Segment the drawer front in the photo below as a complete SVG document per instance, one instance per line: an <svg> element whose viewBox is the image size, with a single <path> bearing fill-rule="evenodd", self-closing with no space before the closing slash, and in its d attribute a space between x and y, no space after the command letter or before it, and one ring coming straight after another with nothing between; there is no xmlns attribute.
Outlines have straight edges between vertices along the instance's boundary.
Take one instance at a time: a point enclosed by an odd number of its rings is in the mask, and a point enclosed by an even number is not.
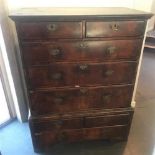
<svg viewBox="0 0 155 155"><path fill-rule="evenodd" d="M146 23L143 21L102 21L97 21L93 22L93 21L91 22L86 22L86 37L115 37L132 36L140 36L144 34L145 27Z"/></svg>
<svg viewBox="0 0 155 155"><path fill-rule="evenodd" d="M49 118L44 120L38 119L34 119L31 121L31 125L33 128L34 132L41 132L46 130L56 132L54 131L65 129L78 129L83 128L83 120L82 116L81 118L76 117L78 118L69 118L63 119L65 118L56 119L52 118L54 119L49 119Z"/></svg>
<svg viewBox="0 0 155 155"><path fill-rule="evenodd" d="M19 23L18 28L18 32L21 39L42 39L59 38L81 38L82 36L82 23L80 22L34 22L36 23L26 22L28 23L24 22L26 23Z"/></svg>
<svg viewBox="0 0 155 155"><path fill-rule="evenodd" d="M84 86L91 85L89 86L98 85L106 85L123 84L129 84L133 83L135 78L135 74L137 63L131 62L122 62L118 63L111 63L101 64L97 63L91 64L80 64L79 67L80 68L78 72L79 85Z"/></svg>
<svg viewBox="0 0 155 155"><path fill-rule="evenodd" d="M95 109L99 109L104 108L102 109L118 108L129 107L131 103L131 102L133 87L132 85L126 85L128 86L123 86L103 87L95 87L87 88L85 87L81 88L59 89L55 89L47 91L34 91L36 92L30 94L30 97L31 103L30 103L32 115L44 115L58 113L62 113L78 111L85 110Z"/></svg>
<svg viewBox="0 0 155 155"><path fill-rule="evenodd" d="M50 131L46 131L39 133L35 133L34 135L34 139L37 145L37 148L44 149L46 149L52 145L52 144L60 142L75 142L85 140L89 140L106 139L119 139L121 140L126 139L128 131L129 126L124 125L121 126L104 127L94 128L87 128L81 129L67 130L54 132Z"/></svg>
<svg viewBox="0 0 155 155"><path fill-rule="evenodd" d="M123 114L114 115L100 116L90 117L86 117L85 124L86 127L94 127L107 126L120 125L125 124L129 124L130 122L131 117L129 113L125 113Z"/></svg>
<svg viewBox="0 0 155 155"><path fill-rule="evenodd" d="M78 80L76 68L78 66L75 64L70 64L67 63L63 64L51 64L50 66L46 66L34 67L28 69L28 74L31 87L31 88L44 87L60 87L69 86L73 86L77 84L78 84Z"/></svg>
<svg viewBox="0 0 155 155"><path fill-rule="evenodd" d="M27 65L33 65L48 64L51 62L72 61L88 60L95 61L118 60L123 59L136 60L139 56L141 48L142 43L142 39L136 39L134 40L122 40L102 41L87 41L79 42L75 41L67 42L61 42L55 43L57 42L31 43L23 43L22 45L22 49L24 58Z"/></svg>
<svg viewBox="0 0 155 155"><path fill-rule="evenodd" d="M135 62L118 62L114 63L82 63L78 64L72 63L67 63L51 64L50 66L32 67L28 69L28 74L31 88L46 87L57 87L70 86L74 86L78 85L83 86L105 85L120 84L129 84L134 82L137 65L137 63Z"/></svg>

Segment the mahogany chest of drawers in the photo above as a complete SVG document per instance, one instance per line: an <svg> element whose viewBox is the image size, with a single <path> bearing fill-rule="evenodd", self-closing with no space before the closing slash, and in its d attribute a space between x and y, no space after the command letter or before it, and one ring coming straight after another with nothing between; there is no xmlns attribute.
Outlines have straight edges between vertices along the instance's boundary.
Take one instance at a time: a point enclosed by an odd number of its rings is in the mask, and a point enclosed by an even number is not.
<svg viewBox="0 0 155 155"><path fill-rule="evenodd" d="M29 98L30 117L29 121L34 148L35 152L43 151L51 147L53 144L61 142L74 142L86 140L106 139L127 140L133 113L133 109L131 105L137 71L147 20L152 15L150 14L124 8L50 8L43 9L22 9L11 14L11 18L15 21L23 63L23 68L27 85L27 90Z"/></svg>

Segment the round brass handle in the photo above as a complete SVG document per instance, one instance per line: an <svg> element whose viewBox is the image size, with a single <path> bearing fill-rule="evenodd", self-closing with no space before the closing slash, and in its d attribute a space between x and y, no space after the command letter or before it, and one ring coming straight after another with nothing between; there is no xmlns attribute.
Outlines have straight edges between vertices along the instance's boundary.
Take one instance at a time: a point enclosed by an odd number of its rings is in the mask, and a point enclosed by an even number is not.
<svg viewBox="0 0 155 155"><path fill-rule="evenodd" d="M49 55L56 56L60 55L60 51L61 53L60 49L52 49L52 51L51 49L49 53L51 54Z"/></svg>
<svg viewBox="0 0 155 155"><path fill-rule="evenodd" d="M80 70L82 71L86 71L88 69L88 65L86 64L81 64L83 65L79 65Z"/></svg>
<svg viewBox="0 0 155 155"><path fill-rule="evenodd" d="M63 121L61 120L57 121L56 121L55 125L57 125L55 126L59 128L63 125Z"/></svg>
<svg viewBox="0 0 155 155"><path fill-rule="evenodd" d="M32 94L35 92L32 90L30 90L29 93Z"/></svg>
<svg viewBox="0 0 155 155"><path fill-rule="evenodd" d="M119 24L115 23L115 24L110 25L111 29L114 31L118 31L120 27Z"/></svg>
<svg viewBox="0 0 155 155"><path fill-rule="evenodd" d="M106 94L102 96L102 101L105 102L109 102L111 99L111 94Z"/></svg>
<svg viewBox="0 0 155 155"><path fill-rule="evenodd" d="M58 126L59 125L63 125L63 121L62 120L58 120L60 121L57 121Z"/></svg>
<svg viewBox="0 0 155 155"><path fill-rule="evenodd" d="M56 24L49 24L48 26L47 24L47 29L50 31L55 31L57 27Z"/></svg>
<svg viewBox="0 0 155 155"><path fill-rule="evenodd" d="M80 48L84 49L88 47L86 43L80 43L79 46Z"/></svg>
<svg viewBox="0 0 155 155"><path fill-rule="evenodd" d="M54 103L58 104L63 103L64 99L65 98L59 97L55 97L54 99Z"/></svg>
<svg viewBox="0 0 155 155"><path fill-rule="evenodd" d="M88 93L88 89L86 88L81 88L80 91L81 94L86 95Z"/></svg>
<svg viewBox="0 0 155 155"><path fill-rule="evenodd" d="M55 74L51 74L53 75L51 76L53 80L60 80L62 78L62 74L60 73L53 73Z"/></svg>
<svg viewBox="0 0 155 155"><path fill-rule="evenodd" d="M116 47L114 46L110 46L112 47L108 47L107 50L107 54L111 55L112 54L116 52Z"/></svg>
<svg viewBox="0 0 155 155"><path fill-rule="evenodd" d="M105 73L106 76L110 76L115 72L112 70L107 70Z"/></svg>
<svg viewBox="0 0 155 155"><path fill-rule="evenodd" d="M59 138L60 141L66 140L67 138L67 134L65 132L61 132L63 133L60 133Z"/></svg>

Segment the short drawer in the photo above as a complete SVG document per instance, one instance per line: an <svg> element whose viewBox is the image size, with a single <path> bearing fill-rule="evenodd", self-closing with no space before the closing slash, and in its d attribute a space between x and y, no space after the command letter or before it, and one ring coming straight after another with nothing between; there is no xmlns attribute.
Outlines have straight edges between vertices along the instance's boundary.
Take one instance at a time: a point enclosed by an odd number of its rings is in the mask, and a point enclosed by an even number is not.
<svg viewBox="0 0 155 155"><path fill-rule="evenodd" d="M51 145L55 143L62 142L76 142L85 140L89 140L108 139L114 139L125 140L127 137L129 126L124 125L121 126L104 127L92 128L77 129L71 130L66 130L54 132L50 131L46 131L38 133L34 133L34 139L36 146L36 148L43 150L50 148Z"/></svg>
<svg viewBox="0 0 155 155"><path fill-rule="evenodd" d="M91 22L86 22L86 37L115 37L132 36L139 36L144 35L144 33L146 22L142 21L89 21Z"/></svg>
<svg viewBox="0 0 155 155"><path fill-rule="evenodd" d="M31 127L32 127L34 132L41 132L46 130L47 131L52 131L54 132L58 130L67 129L78 129L83 128L83 119L82 117L78 118L80 117L71 118L73 117L69 118L61 118L57 119L51 118L46 118L46 117L43 119L39 119L39 118L31 120L30 119Z"/></svg>
<svg viewBox="0 0 155 155"><path fill-rule="evenodd" d="M30 105L32 116L54 114L59 113L63 114L69 112L77 112L86 110L99 109L106 109L121 108L130 107L133 89L133 85L121 85L123 86L119 86L103 87L104 86L97 87L93 87L87 88L89 87L74 88L62 89L42 90L34 91L34 92L30 94Z"/></svg>
<svg viewBox="0 0 155 155"><path fill-rule="evenodd" d="M125 125L130 123L131 117L130 113L121 113L123 114L112 115L98 116L86 117L85 120L85 126L88 127L97 127L106 126L121 125Z"/></svg>
<svg viewBox="0 0 155 155"><path fill-rule="evenodd" d="M103 62L103 61L124 60L134 60L138 59L140 54L142 42L142 39L135 39L131 40L121 40L101 41L74 41L66 42L68 41L61 42L63 41L55 42L44 42L40 43L40 42L29 43L27 42L22 44L22 50L25 64L30 66L31 65L35 65L48 64L52 62L74 61L90 61L99 61Z"/></svg>
<svg viewBox="0 0 155 155"><path fill-rule="evenodd" d="M22 22L18 24L17 27L18 32L21 39L42 39L59 38L81 38L82 36L82 23L80 22L33 22Z"/></svg>
<svg viewBox="0 0 155 155"><path fill-rule="evenodd" d="M57 87L72 86L74 87L78 85L79 86L86 86L103 85L124 84L131 84L133 83L135 79L135 75L137 66L137 62L123 62L103 63L87 63L81 62L83 63L54 63L49 66L44 66L32 67L28 68L28 74L30 86L33 89L43 87Z"/></svg>

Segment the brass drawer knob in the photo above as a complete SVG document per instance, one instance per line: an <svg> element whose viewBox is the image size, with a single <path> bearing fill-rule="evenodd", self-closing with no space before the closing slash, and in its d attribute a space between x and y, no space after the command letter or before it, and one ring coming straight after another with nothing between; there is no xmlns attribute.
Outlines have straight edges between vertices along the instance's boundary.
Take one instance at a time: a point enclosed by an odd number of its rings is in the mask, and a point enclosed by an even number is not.
<svg viewBox="0 0 155 155"><path fill-rule="evenodd" d="M56 56L60 55L61 52L60 49L52 49L49 51L50 55L57 57Z"/></svg>
<svg viewBox="0 0 155 155"><path fill-rule="evenodd" d="M86 88L81 88L80 91L81 94L86 95L88 93L88 89Z"/></svg>
<svg viewBox="0 0 155 155"><path fill-rule="evenodd" d="M47 29L50 31L55 31L57 27L56 24L49 24L48 26L47 24Z"/></svg>
<svg viewBox="0 0 155 155"><path fill-rule="evenodd" d="M58 80L62 79L62 73L55 73L51 75L51 78L54 80Z"/></svg>
<svg viewBox="0 0 155 155"><path fill-rule="evenodd" d="M109 102L111 99L111 94L104 94L102 97L102 101L105 102Z"/></svg>
<svg viewBox="0 0 155 155"><path fill-rule="evenodd" d="M63 125L63 121L62 120L58 120L60 121L57 121L58 126L59 125Z"/></svg>
<svg viewBox="0 0 155 155"><path fill-rule="evenodd" d="M59 136L59 141L63 141L67 140L67 134L65 132L61 132Z"/></svg>
<svg viewBox="0 0 155 155"><path fill-rule="evenodd" d="M107 70L105 73L106 76L110 76L113 75L114 71L112 70Z"/></svg>
<svg viewBox="0 0 155 155"><path fill-rule="evenodd" d="M88 47L89 46L85 43L80 43L79 46L81 49L84 49Z"/></svg>
<svg viewBox="0 0 155 155"><path fill-rule="evenodd" d="M54 103L59 104L63 103L64 99L63 97L55 97L54 99Z"/></svg>
<svg viewBox="0 0 155 155"><path fill-rule="evenodd" d="M118 31L120 27L119 24L115 23L115 24L110 25L110 28L114 31Z"/></svg>
<svg viewBox="0 0 155 155"><path fill-rule="evenodd" d="M81 64L83 65L79 65L79 69L82 71L86 71L88 69L88 65L86 64Z"/></svg>
<svg viewBox="0 0 155 155"><path fill-rule="evenodd" d="M110 46L112 47L108 47L107 50L107 54L111 55L116 52L116 47L114 46Z"/></svg>
<svg viewBox="0 0 155 155"><path fill-rule="evenodd" d="M55 124L57 128L59 128L63 125L63 121L61 120L60 120L55 123Z"/></svg>
<svg viewBox="0 0 155 155"><path fill-rule="evenodd" d="M29 93L32 94L35 92L32 90L30 90Z"/></svg>

